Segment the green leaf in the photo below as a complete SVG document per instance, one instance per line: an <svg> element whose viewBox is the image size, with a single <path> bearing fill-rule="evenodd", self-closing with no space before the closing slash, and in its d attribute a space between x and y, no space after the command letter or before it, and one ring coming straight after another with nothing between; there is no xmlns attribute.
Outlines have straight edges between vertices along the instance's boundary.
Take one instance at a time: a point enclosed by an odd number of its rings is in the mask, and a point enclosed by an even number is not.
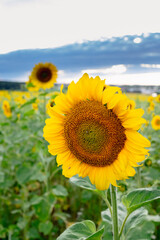
<svg viewBox="0 0 160 240"><path fill-rule="evenodd" d="M39 203L40 201L41 203L42 197L41 196L35 195L31 198L30 203L31 205L35 205Z"/></svg>
<svg viewBox="0 0 160 240"><path fill-rule="evenodd" d="M21 107L21 109L26 106L31 105L33 103L35 103L37 98L35 98L37 97L33 98L30 100L21 105L20 109Z"/></svg>
<svg viewBox="0 0 160 240"><path fill-rule="evenodd" d="M16 177L19 184L25 184L30 178L32 174L31 167L30 169L27 165L23 164L25 165L20 166L17 171L16 173Z"/></svg>
<svg viewBox="0 0 160 240"><path fill-rule="evenodd" d="M54 194L54 195L59 196L66 197L68 194L68 192L66 188L61 185L57 185L57 186L52 189L52 190Z"/></svg>
<svg viewBox="0 0 160 240"><path fill-rule="evenodd" d="M44 199L42 199L39 203L34 205L33 208L34 206L36 216L42 221L46 221L48 218L50 213L51 205Z"/></svg>
<svg viewBox="0 0 160 240"><path fill-rule="evenodd" d="M40 96L45 96L49 93L47 91L45 92L43 92L38 95Z"/></svg>
<svg viewBox="0 0 160 240"><path fill-rule="evenodd" d="M17 225L20 229L24 229L27 223L27 221L25 219L21 218L19 218Z"/></svg>
<svg viewBox="0 0 160 240"><path fill-rule="evenodd" d="M36 86L31 82L30 81L27 85L27 88L34 87Z"/></svg>
<svg viewBox="0 0 160 240"><path fill-rule="evenodd" d="M150 240L155 230L155 227L153 223L152 222L148 222L148 212L146 209L142 208L141 208L131 213L131 214L128 218L125 225L122 236L122 239L129 240Z"/></svg>
<svg viewBox="0 0 160 240"><path fill-rule="evenodd" d="M88 177L83 178L79 177L78 176L77 174L76 176L74 176L71 178L70 179L71 182L76 185L82 188L90 190L96 190L96 188L90 181Z"/></svg>
<svg viewBox="0 0 160 240"><path fill-rule="evenodd" d="M102 238L103 233L104 231L104 227L102 228L95 233L90 236L91 237L86 238L86 240L101 240Z"/></svg>
<svg viewBox="0 0 160 240"><path fill-rule="evenodd" d="M125 206L126 206L128 213L130 213L139 208L157 199L160 199L160 190L155 189L151 189L143 188L145 189L140 188L142 189L137 189L124 196L123 195L122 201Z"/></svg>
<svg viewBox="0 0 160 240"><path fill-rule="evenodd" d="M0 172L0 183L4 182L4 180L5 176L3 172Z"/></svg>
<svg viewBox="0 0 160 240"><path fill-rule="evenodd" d="M56 198L52 192L48 192L43 196L46 197L47 201L49 202L52 207L53 207L54 203L55 205L56 199Z"/></svg>
<svg viewBox="0 0 160 240"><path fill-rule="evenodd" d="M92 221L88 220L86 220L78 223L76 223L74 224L65 230L57 239L58 240L89 240L93 239L95 240L95 238L87 238L90 237L95 237L92 235L96 233L96 229L95 225ZM99 237L96 239L100 239Z"/></svg>
<svg viewBox="0 0 160 240"><path fill-rule="evenodd" d="M0 224L0 236L1 238L5 238L6 236L6 232L7 232L5 228Z"/></svg>
<svg viewBox="0 0 160 240"><path fill-rule="evenodd" d="M37 228L35 227L31 227L28 231L28 235L29 239L40 239L40 235Z"/></svg>
<svg viewBox="0 0 160 240"><path fill-rule="evenodd" d="M104 227L104 229L103 240L113 240L112 224L112 220L111 215L109 209L106 210L101 212L102 222L100 226L100 228ZM123 204L119 203L118 206L118 219L119 227L121 226L123 221L125 217L127 212L126 209Z"/></svg>
<svg viewBox="0 0 160 240"><path fill-rule="evenodd" d="M23 117L24 115L24 117L31 116L35 113L35 110L33 109L30 110L24 113Z"/></svg>
<svg viewBox="0 0 160 240"><path fill-rule="evenodd" d="M47 235L51 232L53 225L51 221L47 221L43 223L40 223L38 229L39 227L39 231L45 235Z"/></svg>
<svg viewBox="0 0 160 240"><path fill-rule="evenodd" d="M148 215L147 218L148 221L152 221L156 223L156 222L159 223L160 223L160 216L158 215Z"/></svg>

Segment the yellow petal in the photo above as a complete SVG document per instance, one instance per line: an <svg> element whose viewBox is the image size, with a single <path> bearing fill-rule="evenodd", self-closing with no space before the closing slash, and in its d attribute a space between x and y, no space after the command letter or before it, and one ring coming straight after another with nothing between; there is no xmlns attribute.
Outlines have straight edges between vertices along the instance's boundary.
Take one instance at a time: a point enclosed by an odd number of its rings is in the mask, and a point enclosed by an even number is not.
<svg viewBox="0 0 160 240"><path fill-rule="evenodd" d="M130 141L139 145L143 147L150 147L151 144L149 140L136 131L132 130L126 130L125 133L127 137Z"/></svg>

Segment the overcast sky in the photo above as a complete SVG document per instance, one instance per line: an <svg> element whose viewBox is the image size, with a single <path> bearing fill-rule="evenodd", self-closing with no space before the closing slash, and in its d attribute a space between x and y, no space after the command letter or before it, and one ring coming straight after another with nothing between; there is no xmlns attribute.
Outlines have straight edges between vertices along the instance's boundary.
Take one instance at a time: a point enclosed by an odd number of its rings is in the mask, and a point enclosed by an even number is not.
<svg viewBox="0 0 160 240"><path fill-rule="evenodd" d="M115 36L120 36L128 34L138 34L152 32L160 32L160 27L159 0L0 0L0 53L5 53L13 50L35 48L50 48L64 45L75 42L81 42L85 40L95 40Z"/></svg>

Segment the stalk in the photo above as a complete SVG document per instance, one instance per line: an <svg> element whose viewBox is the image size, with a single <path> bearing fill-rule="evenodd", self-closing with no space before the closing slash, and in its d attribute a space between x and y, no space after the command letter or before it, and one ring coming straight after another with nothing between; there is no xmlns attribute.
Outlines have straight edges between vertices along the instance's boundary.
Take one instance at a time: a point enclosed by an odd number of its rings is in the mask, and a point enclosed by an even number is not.
<svg viewBox="0 0 160 240"><path fill-rule="evenodd" d="M118 221L117 206L117 191L116 186L115 188L112 184L110 189L111 191L111 195L112 211L112 215L113 231L113 240L119 240L118 231Z"/></svg>
<svg viewBox="0 0 160 240"><path fill-rule="evenodd" d="M103 199L104 199L105 202L110 212L112 218L112 209L109 201L108 200L107 195L107 191L106 191Z"/></svg>
<svg viewBox="0 0 160 240"><path fill-rule="evenodd" d="M141 188L141 170L139 166L137 169L137 182L138 188Z"/></svg>
<svg viewBox="0 0 160 240"><path fill-rule="evenodd" d="M46 95L44 95L44 119L46 119Z"/></svg>

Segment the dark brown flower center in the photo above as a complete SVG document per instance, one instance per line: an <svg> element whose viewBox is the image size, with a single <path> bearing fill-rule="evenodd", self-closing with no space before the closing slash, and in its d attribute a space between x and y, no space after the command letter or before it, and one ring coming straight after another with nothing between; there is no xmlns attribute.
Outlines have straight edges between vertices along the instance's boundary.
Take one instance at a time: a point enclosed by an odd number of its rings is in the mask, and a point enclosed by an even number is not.
<svg viewBox="0 0 160 240"><path fill-rule="evenodd" d="M46 67L43 67L38 70L36 76L37 74L37 79L41 82L45 83L49 81L51 79L52 75L52 73L50 69Z"/></svg>
<svg viewBox="0 0 160 240"><path fill-rule="evenodd" d="M156 119L155 124L158 126L160 126L160 119Z"/></svg>
<svg viewBox="0 0 160 240"><path fill-rule="evenodd" d="M111 164L117 159L118 155L123 148L125 143L126 137L124 132L125 130L120 121L114 113L99 102L92 100L93 101L85 100L87 101L82 101L77 104L71 109L70 113L66 115L64 126L64 133L65 139L69 149L76 158L81 161L90 165L94 166L103 167Z"/></svg>

